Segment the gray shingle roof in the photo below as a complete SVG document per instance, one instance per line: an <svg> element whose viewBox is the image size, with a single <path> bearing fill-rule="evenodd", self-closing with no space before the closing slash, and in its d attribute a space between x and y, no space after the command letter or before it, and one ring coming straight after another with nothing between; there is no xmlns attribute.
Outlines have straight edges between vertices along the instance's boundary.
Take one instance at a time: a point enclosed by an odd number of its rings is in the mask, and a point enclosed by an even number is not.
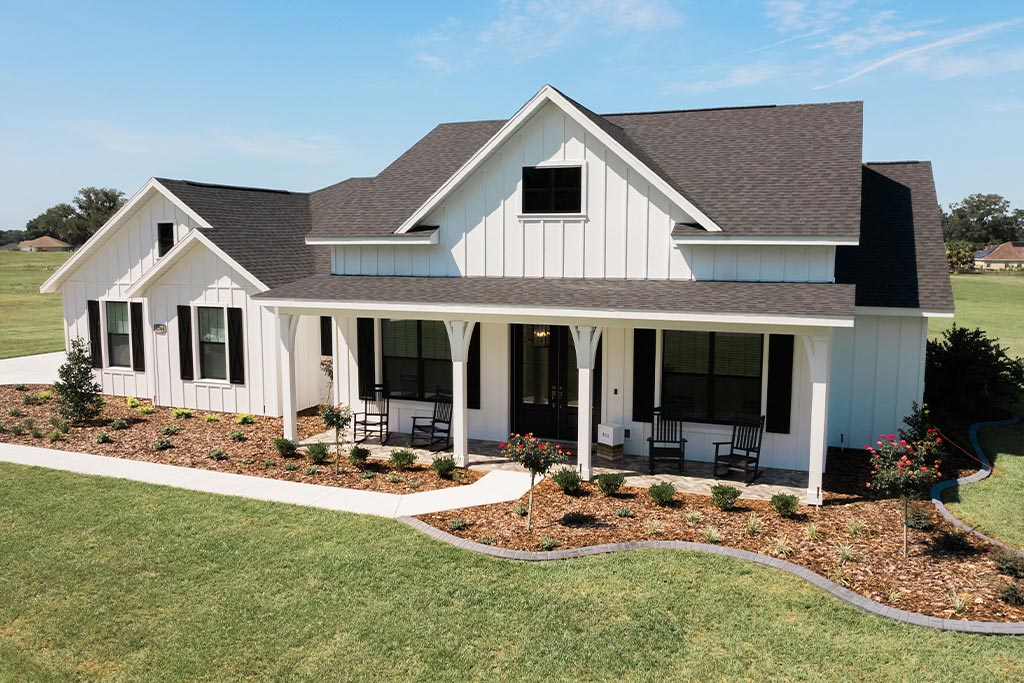
<svg viewBox="0 0 1024 683"><path fill-rule="evenodd" d="M857 284L856 304L860 306L924 308L953 311L953 300L942 235L941 219L930 162L864 163L861 233L859 247L837 247L836 282Z"/></svg>
<svg viewBox="0 0 1024 683"><path fill-rule="evenodd" d="M263 292L258 298L318 301L378 302L415 305L436 303L525 307L540 307L679 312L848 316L853 314L854 290L853 286L824 283L778 283L669 280L620 280L460 277L326 275L318 274Z"/></svg>

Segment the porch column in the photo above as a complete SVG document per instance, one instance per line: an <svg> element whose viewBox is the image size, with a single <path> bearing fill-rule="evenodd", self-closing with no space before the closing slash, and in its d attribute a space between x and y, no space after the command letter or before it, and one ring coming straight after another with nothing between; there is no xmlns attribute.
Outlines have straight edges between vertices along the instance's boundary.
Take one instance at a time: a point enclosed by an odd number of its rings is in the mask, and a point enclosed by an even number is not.
<svg viewBox="0 0 1024 683"><path fill-rule="evenodd" d="M592 424L593 402L593 370L595 365L597 350L601 335L601 327L579 325L570 325L569 328L575 345L578 374L578 416L577 457L581 477L588 482L592 479Z"/></svg>
<svg viewBox="0 0 1024 683"><path fill-rule="evenodd" d="M280 387L281 405L283 420L283 437L297 442L298 438L297 426L294 349L299 315L277 313L280 356Z"/></svg>
<svg viewBox="0 0 1024 683"><path fill-rule="evenodd" d="M809 504L820 505L822 501L822 476L825 464L827 440L828 390L830 366L831 330L827 334L802 337L808 361L811 384L811 403L807 500Z"/></svg>
<svg viewBox="0 0 1024 683"><path fill-rule="evenodd" d="M373 318L374 329L374 384L383 384L384 380L383 373L382 318Z"/></svg>
<svg viewBox="0 0 1024 683"><path fill-rule="evenodd" d="M452 419L453 453L457 466L468 467L468 385L467 366L470 344L476 323L458 320L444 322L449 337L453 369L453 394Z"/></svg>

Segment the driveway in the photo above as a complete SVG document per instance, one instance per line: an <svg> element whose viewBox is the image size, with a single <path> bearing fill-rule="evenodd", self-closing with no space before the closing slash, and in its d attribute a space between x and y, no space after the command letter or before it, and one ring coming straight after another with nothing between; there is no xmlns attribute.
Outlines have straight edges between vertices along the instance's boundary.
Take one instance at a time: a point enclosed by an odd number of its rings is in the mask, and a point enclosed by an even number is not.
<svg viewBox="0 0 1024 683"><path fill-rule="evenodd" d="M18 357L0 360L0 384L15 384L19 383L32 384L49 384L57 379L57 369L66 356L64 352L50 353Z"/></svg>

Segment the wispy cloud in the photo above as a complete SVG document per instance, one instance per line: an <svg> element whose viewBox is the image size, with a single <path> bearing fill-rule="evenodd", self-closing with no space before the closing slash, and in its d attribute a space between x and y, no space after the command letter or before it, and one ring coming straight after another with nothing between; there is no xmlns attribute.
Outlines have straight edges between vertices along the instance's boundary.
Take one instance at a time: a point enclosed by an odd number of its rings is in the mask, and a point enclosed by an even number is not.
<svg viewBox="0 0 1024 683"><path fill-rule="evenodd" d="M924 35L925 31L919 28L911 29L895 27L892 22L896 15L894 11L888 10L876 14L870 18L867 24L839 34L822 43L819 47L829 48L841 55L850 55L857 54L882 45L905 42L911 39Z"/></svg>
<svg viewBox="0 0 1024 683"><path fill-rule="evenodd" d="M674 94L681 93L696 94L741 87L747 87L778 79L786 74L786 68L780 65L771 63L754 63L734 67L726 72L719 78L703 80L674 82L666 85L663 89L664 94Z"/></svg>
<svg viewBox="0 0 1024 683"><path fill-rule="evenodd" d="M800 31L831 29L847 20L846 12L855 4L855 0L826 0L815 2L808 2L801 0L767 0L765 4L765 14L776 30L785 33Z"/></svg>

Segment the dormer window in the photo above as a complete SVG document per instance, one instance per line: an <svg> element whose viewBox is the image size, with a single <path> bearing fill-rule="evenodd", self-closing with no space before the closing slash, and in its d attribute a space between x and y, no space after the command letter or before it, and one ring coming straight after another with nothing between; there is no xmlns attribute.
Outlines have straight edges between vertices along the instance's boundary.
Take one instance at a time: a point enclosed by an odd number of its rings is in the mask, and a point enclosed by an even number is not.
<svg viewBox="0 0 1024 683"><path fill-rule="evenodd" d="M174 246L174 227L173 223L157 223L157 235L158 257L162 257Z"/></svg>
<svg viewBox="0 0 1024 683"><path fill-rule="evenodd" d="M550 167L523 167L523 201L522 210L524 214L579 214L582 210L582 168L578 166L554 166Z"/></svg>

